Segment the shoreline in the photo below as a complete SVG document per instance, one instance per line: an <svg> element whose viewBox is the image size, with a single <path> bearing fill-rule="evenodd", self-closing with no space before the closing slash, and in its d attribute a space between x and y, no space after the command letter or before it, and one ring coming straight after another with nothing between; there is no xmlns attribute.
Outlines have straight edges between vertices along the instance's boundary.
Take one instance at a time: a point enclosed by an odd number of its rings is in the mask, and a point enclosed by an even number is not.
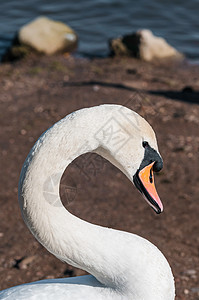
<svg viewBox="0 0 199 300"><path fill-rule="evenodd" d="M156 216L145 203L124 175L104 160L97 160L95 156L89 154L79 159L66 170L62 181L62 188L67 185L73 187L76 192L72 202L68 202L65 190L61 191L64 204L74 214L90 222L138 234L148 239L162 251L169 261L175 276L177 300L196 300L198 296L199 264L198 250L199 244L198 234L199 222L198 188L199 142L199 66L183 64L166 63L149 63L130 58L77 58L73 56L31 56L11 64L0 64L0 152L1 174L0 182L1 198L1 228L0 289L27 282L48 278L82 275L84 272L71 267L55 258L39 245L23 223L17 201L17 188L21 167L29 151L39 136L50 126L67 114L80 108L105 103L113 103L125 105L142 115L153 127L157 135L159 147L164 160L164 170L156 176L156 186L166 209L162 215Z"/></svg>

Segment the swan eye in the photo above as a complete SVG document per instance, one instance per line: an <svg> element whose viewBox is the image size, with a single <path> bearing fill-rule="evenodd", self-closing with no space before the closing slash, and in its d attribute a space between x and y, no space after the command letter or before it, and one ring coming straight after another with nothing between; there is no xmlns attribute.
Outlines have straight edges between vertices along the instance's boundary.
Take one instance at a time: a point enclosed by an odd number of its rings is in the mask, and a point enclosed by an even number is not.
<svg viewBox="0 0 199 300"><path fill-rule="evenodd" d="M144 148L148 146L149 145L147 141L143 141L142 144L142 145Z"/></svg>

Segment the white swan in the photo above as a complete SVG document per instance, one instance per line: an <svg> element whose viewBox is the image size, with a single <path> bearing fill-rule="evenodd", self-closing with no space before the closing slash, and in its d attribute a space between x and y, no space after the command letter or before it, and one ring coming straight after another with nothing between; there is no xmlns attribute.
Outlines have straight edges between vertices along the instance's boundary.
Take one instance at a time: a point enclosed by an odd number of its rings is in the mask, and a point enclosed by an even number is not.
<svg viewBox="0 0 199 300"><path fill-rule="evenodd" d="M46 131L38 140L30 152L22 169L19 185L19 202L24 220L30 230L40 243L61 260L86 271L93 275L70 278L39 281L10 288L0 293L0 299L27 300L84 300L173 300L175 296L174 280L169 264L161 252L150 242L134 234L94 225L84 221L74 216L63 207L59 195L59 184L64 170L75 158L84 153L92 151L99 154L107 159L121 170L139 189L156 212L160 213L163 209L161 202L156 192L153 180L153 171L159 171L162 167L162 160L159 154L154 132L148 123L136 113L122 106L116 105L103 105L79 110L67 116ZM49 183L53 176L57 177L56 193L56 202L50 200L51 187Z"/></svg>

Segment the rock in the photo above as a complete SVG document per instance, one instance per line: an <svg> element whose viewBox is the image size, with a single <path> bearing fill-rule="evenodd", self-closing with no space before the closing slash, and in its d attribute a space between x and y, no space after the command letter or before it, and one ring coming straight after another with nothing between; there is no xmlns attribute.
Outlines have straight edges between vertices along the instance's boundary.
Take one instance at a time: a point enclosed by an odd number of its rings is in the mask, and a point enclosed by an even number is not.
<svg viewBox="0 0 199 300"><path fill-rule="evenodd" d="M68 26L61 22L53 21L48 18L44 17L39 17L27 24L22 27L17 34L14 39L12 45L6 52L3 56L2 59L3 62L16 60L24 57L33 52L41 53L45 54L50 55L57 53L61 53L70 52L77 48L78 38L76 33Z"/></svg>
<svg viewBox="0 0 199 300"><path fill-rule="evenodd" d="M197 273L196 270L192 269L190 269L183 272L185 273L183 274L187 275L191 277L195 277Z"/></svg>
<svg viewBox="0 0 199 300"><path fill-rule="evenodd" d="M189 290L188 289L184 289L184 294L188 295L189 294Z"/></svg>
<svg viewBox="0 0 199 300"><path fill-rule="evenodd" d="M41 52L49 55L60 52L69 52L73 50L77 47L77 34L68 26L63 23L51 20L45 17L39 17L21 28L18 34L18 37L20 44L29 46L39 52Z"/></svg>
<svg viewBox="0 0 199 300"><path fill-rule="evenodd" d="M29 256L21 259L18 263L18 268L21 269L27 269L27 267L38 257L35 255L31 256Z"/></svg>
<svg viewBox="0 0 199 300"><path fill-rule="evenodd" d="M147 61L151 61L155 59L172 58L183 58L183 55L167 43L163 38L152 35L154 34L150 30L141 30L134 33L117 38L110 41L110 48L112 56L130 56L138 58Z"/></svg>

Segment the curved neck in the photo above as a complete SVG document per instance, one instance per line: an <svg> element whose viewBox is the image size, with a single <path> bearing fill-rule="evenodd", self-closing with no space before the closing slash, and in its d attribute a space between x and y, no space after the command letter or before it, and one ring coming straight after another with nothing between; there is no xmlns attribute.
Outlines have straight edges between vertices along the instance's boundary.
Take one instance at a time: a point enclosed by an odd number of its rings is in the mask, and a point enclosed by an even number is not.
<svg viewBox="0 0 199 300"><path fill-rule="evenodd" d="M38 140L30 152L26 160L22 169L19 185L19 201L23 217L25 222L38 241L57 257L75 266L90 272L98 278L101 277L100 270L102 266L97 266L100 262L100 255L106 251L98 246L104 238L104 228L87 223L69 213L62 204L59 194L60 181L66 167L77 157L85 153L94 151L104 156L110 160L113 159L113 163L120 167L124 173L126 172L121 162L115 160L111 154L111 147L103 146L104 138L104 127L109 119L111 126L112 110L107 106L95 107L97 108L83 109L71 114L57 123L46 131ZM111 285L106 274L101 274L106 280L101 279L102 282ZM95 256L100 249L99 257ZM117 110L121 108L116 106Z"/></svg>
<svg viewBox="0 0 199 300"><path fill-rule="evenodd" d="M110 141L105 140L106 128L111 127L116 130L124 128L113 119L113 113L115 118L119 112L120 106L105 105L97 107L78 111L68 116L57 123L42 135L32 149L27 158L22 169L19 185L19 201L23 217L25 222L33 234L38 240L42 244L52 253L60 259L67 262L72 265L83 269L92 274L102 283L109 287L116 288L122 292L132 289L130 280L136 282L142 267L141 258L138 264L139 258L133 254L133 250L137 255L141 250L143 245L146 246L146 241L134 235L105 228L88 223L74 216L68 212L62 204L59 194L59 187L61 178L65 169L75 158L84 153L93 151L100 154L106 158L119 168L131 179L137 168L139 162L131 166L126 162L133 159L136 161L136 156L132 158L122 154L129 152L125 147L129 148L128 141L117 152L114 152L115 147ZM134 291L135 295L140 295L136 288L136 284L134 284ZM135 265L134 275L131 274L133 265ZM127 258L130 266L125 263ZM117 261L121 261L118 267ZM128 132L124 133L128 136ZM130 135L129 139L132 143Z"/></svg>

